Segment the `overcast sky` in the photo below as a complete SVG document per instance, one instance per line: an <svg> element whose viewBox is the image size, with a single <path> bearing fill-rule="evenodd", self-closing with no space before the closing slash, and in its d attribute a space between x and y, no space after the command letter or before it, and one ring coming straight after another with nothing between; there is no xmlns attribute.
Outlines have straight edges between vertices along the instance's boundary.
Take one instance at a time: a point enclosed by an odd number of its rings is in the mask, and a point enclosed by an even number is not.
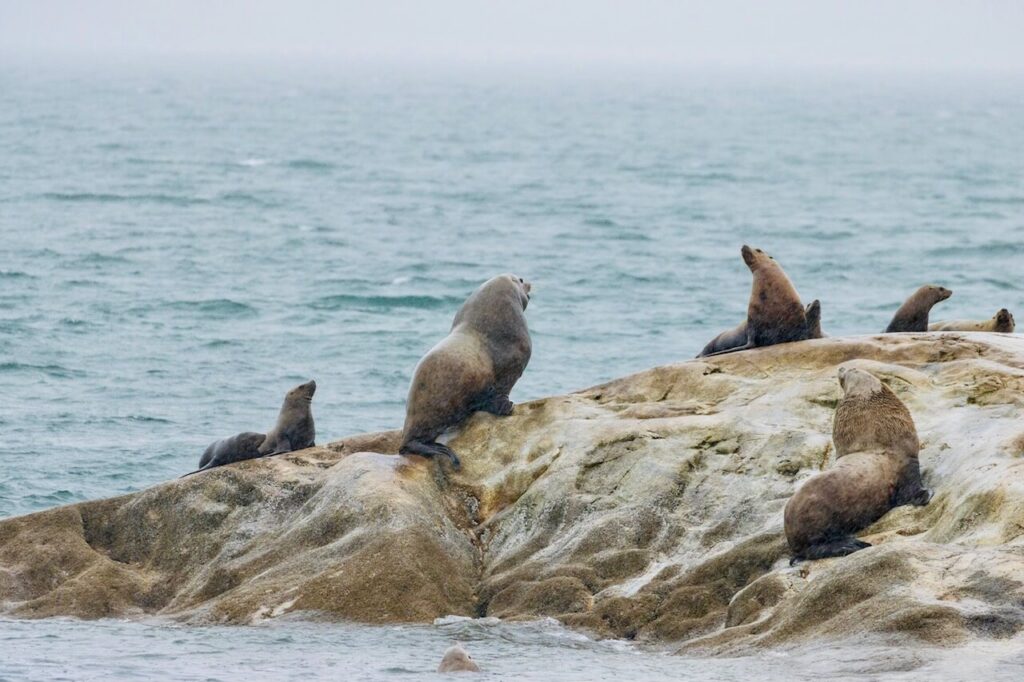
<svg viewBox="0 0 1024 682"><path fill-rule="evenodd" d="M1024 0L849 0L709 0L705 2L657 0L367 0L360 2L333 0L0 0L0 54L47 52L118 54L265 56L291 55L427 63L463 62L481 66L490 63L659 65L672 67L875 68L907 70L984 70L1024 72Z"/></svg>

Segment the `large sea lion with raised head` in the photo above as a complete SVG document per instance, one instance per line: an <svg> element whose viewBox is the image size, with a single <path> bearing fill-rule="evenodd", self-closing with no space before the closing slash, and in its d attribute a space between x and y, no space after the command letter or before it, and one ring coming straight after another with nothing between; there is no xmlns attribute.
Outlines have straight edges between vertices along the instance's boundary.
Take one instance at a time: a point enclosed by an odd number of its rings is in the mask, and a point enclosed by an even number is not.
<svg viewBox="0 0 1024 682"><path fill-rule="evenodd" d="M437 670L438 673L461 672L480 672L480 668L469 653L458 643L446 649L442 660Z"/></svg>
<svg viewBox="0 0 1024 682"><path fill-rule="evenodd" d="M733 349L739 350L747 344L747 322L745 321L736 327L720 334L709 342L697 357L705 357ZM816 299L806 306L805 313L809 340L826 337L821 328L821 315L820 301Z"/></svg>
<svg viewBox="0 0 1024 682"><path fill-rule="evenodd" d="M935 285L924 285L908 298L897 311L886 329L884 333L913 332L923 332L928 331L930 310L937 303L947 299L954 293L946 288Z"/></svg>
<svg viewBox="0 0 1024 682"><path fill-rule="evenodd" d="M1014 316L1005 308L1001 308L991 319L982 321L966 320L941 321L928 325L928 331L962 331L969 332L973 331L986 332L1013 333L1015 329Z"/></svg>
<svg viewBox="0 0 1024 682"><path fill-rule="evenodd" d="M245 432L213 442L206 450L199 461L199 468L193 473L235 462L261 457L285 453L314 446L315 427L311 409L311 401L316 390L316 382L312 380L291 389L286 395L274 427L268 434Z"/></svg>
<svg viewBox="0 0 1024 682"><path fill-rule="evenodd" d="M807 313L795 288L779 264L762 250L743 245L740 253L753 276L753 280L746 322L720 335L711 341L697 357L703 357L812 338L807 321Z"/></svg>
<svg viewBox="0 0 1024 682"><path fill-rule="evenodd" d="M452 449L435 441L446 430L459 424L475 411L485 411L500 416L510 415L514 409L508 395L530 360L532 348L525 312L530 299L531 284L511 273L489 279L469 297L455 316L450 333L424 356L416 366L407 399L407 408L400 454L447 457L456 471L460 468L459 458Z"/></svg>
<svg viewBox="0 0 1024 682"><path fill-rule="evenodd" d="M833 433L836 439L837 461L832 468L810 478L790 499L784 510L784 530L792 555L791 564L800 561L847 555L871 545L853 537L855 533L869 526L894 507L908 504L922 506L930 501L932 493L922 486L918 457L917 434L905 406L874 376L864 370L840 368L838 378L845 394L836 411Z"/></svg>

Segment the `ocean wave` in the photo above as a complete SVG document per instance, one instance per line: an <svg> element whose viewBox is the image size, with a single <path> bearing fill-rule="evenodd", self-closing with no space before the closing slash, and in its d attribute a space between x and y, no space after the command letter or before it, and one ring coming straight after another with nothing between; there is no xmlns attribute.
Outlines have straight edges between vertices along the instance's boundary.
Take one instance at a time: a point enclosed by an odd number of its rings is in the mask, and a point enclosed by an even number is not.
<svg viewBox="0 0 1024 682"><path fill-rule="evenodd" d="M990 256L995 255L1004 256L1024 253L1024 243L999 241L975 245L959 245L934 248L927 251L928 255L940 257L956 257L964 259L974 256Z"/></svg>
<svg viewBox="0 0 1024 682"><path fill-rule="evenodd" d="M171 424L174 423L170 420L162 418L144 415L137 415L130 414L119 419L124 421L146 423L152 423Z"/></svg>
<svg viewBox="0 0 1024 682"><path fill-rule="evenodd" d="M0 270L0 279L14 280L23 279L38 279L38 277L22 271Z"/></svg>
<svg viewBox="0 0 1024 682"><path fill-rule="evenodd" d="M433 296L417 295L395 296L364 296L345 294L339 294L320 298L310 303L309 307L320 310L364 309L375 310L386 310L398 308L429 309L441 309L455 306L462 302L460 298L448 296Z"/></svg>
<svg viewBox="0 0 1024 682"><path fill-rule="evenodd" d="M40 372L52 377L59 378L81 377L86 374L79 370L73 370L64 366L55 364L35 365L37 364L14 362L0 363L0 373L14 373L29 372L33 373Z"/></svg>
<svg viewBox="0 0 1024 682"><path fill-rule="evenodd" d="M1024 205L1024 196L987 196L971 195L966 197L968 202L979 204L1012 205Z"/></svg>
<svg viewBox="0 0 1024 682"><path fill-rule="evenodd" d="M285 164L288 168L304 170L323 171L333 170L336 166L332 163L311 159L304 158L289 161Z"/></svg>
<svg viewBox="0 0 1024 682"><path fill-rule="evenodd" d="M165 304L164 307L175 310L195 312L218 317L252 317L258 315L258 311L250 305L228 299L207 299L209 300L176 301Z"/></svg>
<svg viewBox="0 0 1024 682"><path fill-rule="evenodd" d="M277 204L275 202L247 192L237 191L230 191L218 195L217 201L232 204L245 204L268 208Z"/></svg>
<svg viewBox="0 0 1024 682"><path fill-rule="evenodd" d="M75 262L82 264L109 265L112 264L126 264L132 262L123 256L93 252L78 257Z"/></svg>
<svg viewBox="0 0 1024 682"><path fill-rule="evenodd" d="M68 202L123 203L153 203L180 206L187 206L210 203L208 199L198 197L166 194L161 193L127 194L80 192L75 193L55 192L48 192L40 195L41 198L55 201Z"/></svg>

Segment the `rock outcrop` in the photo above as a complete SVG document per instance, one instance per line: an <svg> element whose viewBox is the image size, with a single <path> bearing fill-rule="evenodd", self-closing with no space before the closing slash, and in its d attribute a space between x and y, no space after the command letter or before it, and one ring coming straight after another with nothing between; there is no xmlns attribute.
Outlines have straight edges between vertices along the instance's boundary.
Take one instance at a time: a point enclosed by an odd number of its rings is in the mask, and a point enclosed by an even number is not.
<svg viewBox="0 0 1024 682"><path fill-rule="evenodd" d="M194 622L250 623L292 612L372 623L423 622L449 614L527 618L550 616L603 636L678 643L684 650L719 654L826 638L882 636L945 644L1015 635L1024 623L1024 340L1005 334L930 333L811 340L661 367L576 393L520 404L511 418L477 414L450 442L464 462L458 475L424 459L397 457L398 432L364 435L305 451L223 467L122 497L72 505L0 522L0 613L22 617L163 615ZM834 461L830 436L834 408L841 395L835 369L846 362L877 374L910 408L922 441L921 461L926 485L936 493L928 507L899 507L859 536L876 545L855 555L790 566L782 529L782 508L801 482Z"/></svg>

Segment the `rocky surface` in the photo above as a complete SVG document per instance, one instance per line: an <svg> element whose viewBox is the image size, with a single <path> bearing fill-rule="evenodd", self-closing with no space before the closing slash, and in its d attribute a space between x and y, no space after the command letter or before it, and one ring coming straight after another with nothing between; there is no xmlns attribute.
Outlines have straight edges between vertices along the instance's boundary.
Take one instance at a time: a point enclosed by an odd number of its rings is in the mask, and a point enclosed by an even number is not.
<svg viewBox="0 0 1024 682"><path fill-rule="evenodd" d="M826 639L871 636L946 645L1015 635L1024 624L1024 339L1000 334L931 333L813 340L660 367L577 393L520 404L511 418L477 414L449 443L462 455L464 469L456 475L427 460L395 456L399 433L369 434L288 455L227 466L118 498L78 504L0 521L0 613L24 617L164 615L193 622L251 623L292 612L372 623L425 622L449 614L528 618L548 616L604 636L673 643L685 651L719 654ZM928 507L896 509L860 536L876 546L845 558L789 565L781 521L784 504L803 480L832 463L831 422L840 393L835 370L844 362L876 373L907 404L919 429L924 480L936 493Z"/></svg>

